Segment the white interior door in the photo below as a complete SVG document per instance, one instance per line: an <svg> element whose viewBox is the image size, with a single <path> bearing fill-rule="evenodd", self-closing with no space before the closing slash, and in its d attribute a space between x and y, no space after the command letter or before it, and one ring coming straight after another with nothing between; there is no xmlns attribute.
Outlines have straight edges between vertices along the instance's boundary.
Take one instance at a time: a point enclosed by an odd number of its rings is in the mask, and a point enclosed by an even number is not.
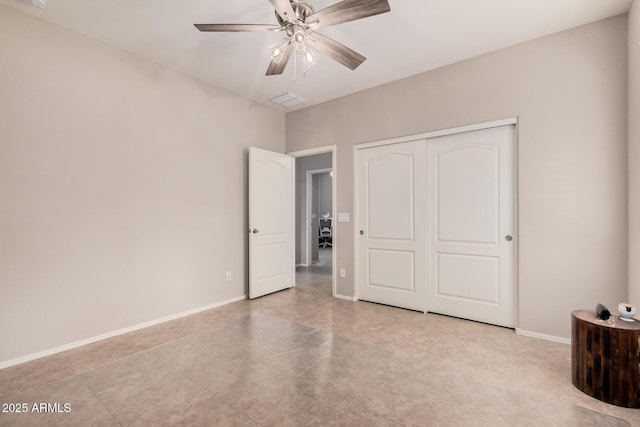
<svg viewBox="0 0 640 427"><path fill-rule="evenodd" d="M440 137L428 140L429 225L429 288L428 311L510 327L515 327L515 215L514 190L515 172L514 161L515 127L511 125Z"/></svg>
<svg viewBox="0 0 640 427"><path fill-rule="evenodd" d="M357 171L356 188L357 202L358 258L357 295L359 299L422 311L426 310L427 279L426 274L426 140L422 140L356 150Z"/></svg>
<svg viewBox="0 0 640 427"><path fill-rule="evenodd" d="M251 299L294 286L295 258L293 241L294 235L294 210L293 199L295 178L293 158L287 155L250 147L249 155L249 295Z"/></svg>

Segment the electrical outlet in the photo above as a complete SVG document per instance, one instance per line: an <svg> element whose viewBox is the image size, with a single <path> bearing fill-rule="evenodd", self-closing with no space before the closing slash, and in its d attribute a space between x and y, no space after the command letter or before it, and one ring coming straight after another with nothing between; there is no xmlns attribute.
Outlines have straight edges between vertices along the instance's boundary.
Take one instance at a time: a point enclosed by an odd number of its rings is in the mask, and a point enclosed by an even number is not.
<svg viewBox="0 0 640 427"><path fill-rule="evenodd" d="M346 269L342 268L339 270L339 274L340 278L346 278Z"/></svg>
<svg viewBox="0 0 640 427"><path fill-rule="evenodd" d="M226 273L226 281L231 281L232 279L231 273L232 272L228 271Z"/></svg>

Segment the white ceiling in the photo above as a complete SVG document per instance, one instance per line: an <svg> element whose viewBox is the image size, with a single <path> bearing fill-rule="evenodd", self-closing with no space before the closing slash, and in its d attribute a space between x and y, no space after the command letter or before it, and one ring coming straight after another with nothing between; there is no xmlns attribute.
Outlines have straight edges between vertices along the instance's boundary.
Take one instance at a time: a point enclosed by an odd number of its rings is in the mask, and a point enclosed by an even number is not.
<svg viewBox="0 0 640 427"><path fill-rule="evenodd" d="M391 12L322 29L317 31L351 48L369 58L354 72L320 54L316 55L319 59L303 79L299 74L297 83L293 81L293 63L289 63L284 75L265 77L265 73L269 60L269 49L283 37L276 32L234 33L201 33L194 28L193 23L246 23L277 24L269 0L48 0L46 8L38 9L27 5L21 0L0 0L0 4L6 4L147 59L184 73L246 98L282 111L292 111L525 41L570 28L627 12L633 0L389 0ZM271 98L289 91L306 98L308 102L286 110L270 102ZM310 0L317 12L339 0Z"/></svg>

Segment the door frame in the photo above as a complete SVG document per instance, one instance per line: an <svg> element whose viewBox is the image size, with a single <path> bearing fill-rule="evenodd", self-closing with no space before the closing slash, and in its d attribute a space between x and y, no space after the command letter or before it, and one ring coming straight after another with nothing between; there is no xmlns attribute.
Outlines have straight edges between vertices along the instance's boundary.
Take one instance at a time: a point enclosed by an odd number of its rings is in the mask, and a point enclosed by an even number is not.
<svg viewBox="0 0 640 427"><path fill-rule="evenodd" d="M313 261L311 258L312 250L312 235L311 235L313 227L311 226L312 218L312 202L311 197L313 194L313 175L316 175L333 171L332 167L331 168L319 169L306 171L305 186L306 184L305 197L305 222L304 232L306 237L305 246L305 261L304 265L308 267L312 265ZM332 195L332 211L333 209L333 193Z"/></svg>
<svg viewBox="0 0 640 427"><path fill-rule="evenodd" d="M519 145L518 138L518 116L502 119L423 133L375 141L353 145L352 156L353 183L353 199L354 219L353 234L354 280L353 285L354 293L353 300L358 302L358 285L359 281L358 268L360 262L358 254L358 230L360 230L357 201L357 178L358 174L357 155L358 150L386 145L408 142L420 139L430 140L437 137L475 131L510 125L515 125L514 158L514 192L513 197L514 219L514 228L516 236L519 236L519 201L518 197L519 189L518 183L519 159L518 149ZM519 238L515 238L516 242L514 249L514 296L515 318L515 330L519 330L519 308L520 304L519 285ZM430 270L428 255L425 261ZM429 304L427 298L426 305L428 311Z"/></svg>
<svg viewBox="0 0 640 427"><path fill-rule="evenodd" d="M286 153L294 158L326 153L331 153L332 157L331 170L333 171L332 184L332 218L337 218L337 185L338 181L337 164L337 145L329 145L320 147L296 151ZM338 246L338 227L334 226L332 232L333 239L332 252L332 297L338 297L337 288L337 254L339 249ZM294 195L294 219L295 217L295 193ZM308 220L306 227L309 227L310 224ZM295 285L295 273L294 275L294 287ZM295 239L295 232L294 234L294 241Z"/></svg>

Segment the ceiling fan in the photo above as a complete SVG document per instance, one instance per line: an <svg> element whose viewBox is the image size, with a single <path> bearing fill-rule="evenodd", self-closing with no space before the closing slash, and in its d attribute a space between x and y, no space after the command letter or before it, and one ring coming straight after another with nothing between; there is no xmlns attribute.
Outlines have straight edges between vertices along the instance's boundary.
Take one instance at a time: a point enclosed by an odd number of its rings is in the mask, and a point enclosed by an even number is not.
<svg viewBox="0 0 640 427"><path fill-rule="evenodd" d="M344 0L317 12L307 0L269 0L274 8L278 25L248 24L194 24L197 29L204 32L216 32L277 31L285 33L285 37L271 52L271 61L267 69L266 76L283 74L292 53L298 51L303 53L305 60L312 61L312 56L307 47L311 46L352 70L356 69L366 58L353 50L329 38L319 34L316 30L328 26L352 21L379 14L389 12L390 8L387 0Z"/></svg>

